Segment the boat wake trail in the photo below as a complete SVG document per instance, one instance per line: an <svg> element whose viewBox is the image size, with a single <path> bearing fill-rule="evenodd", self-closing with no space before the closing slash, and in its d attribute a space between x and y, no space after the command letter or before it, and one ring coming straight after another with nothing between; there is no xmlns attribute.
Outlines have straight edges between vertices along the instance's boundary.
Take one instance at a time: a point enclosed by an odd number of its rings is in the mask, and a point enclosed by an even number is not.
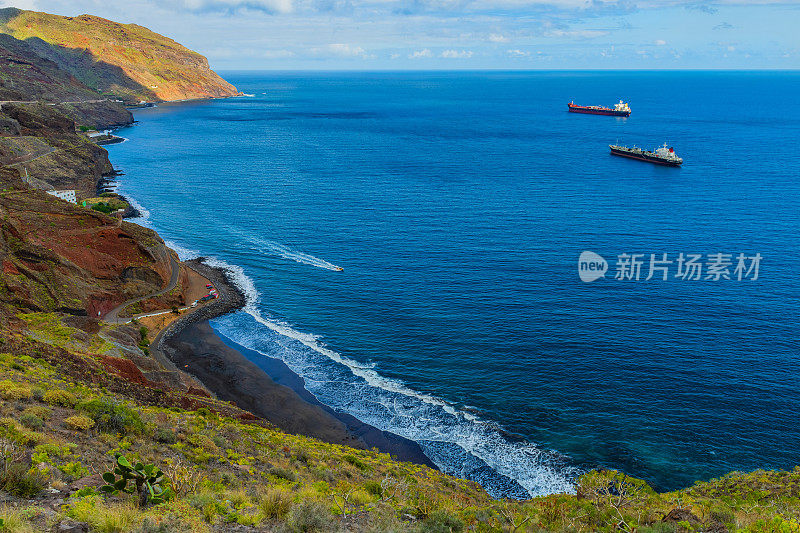
<svg viewBox="0 0 800 533"><path fill-rule="evenodd" d="M340 266L306 253L299 251L287 246L274 241L243 235L243 239L251 245L254 250L278 256L295 262L333 271L339 271L343 270Z"/></svg>

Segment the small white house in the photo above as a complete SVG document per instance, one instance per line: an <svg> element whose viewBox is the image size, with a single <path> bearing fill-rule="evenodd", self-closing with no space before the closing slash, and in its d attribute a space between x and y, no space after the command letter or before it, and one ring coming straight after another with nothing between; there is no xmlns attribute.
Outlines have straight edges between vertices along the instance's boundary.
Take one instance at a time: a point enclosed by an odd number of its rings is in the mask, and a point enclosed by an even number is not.
<svg viewBox="0 0 800 533"><path fill-rule="evenodd" d="M76 196L76 190L48 190L47 193L60 199L68 201L75 204L77 203Z"/></svg>

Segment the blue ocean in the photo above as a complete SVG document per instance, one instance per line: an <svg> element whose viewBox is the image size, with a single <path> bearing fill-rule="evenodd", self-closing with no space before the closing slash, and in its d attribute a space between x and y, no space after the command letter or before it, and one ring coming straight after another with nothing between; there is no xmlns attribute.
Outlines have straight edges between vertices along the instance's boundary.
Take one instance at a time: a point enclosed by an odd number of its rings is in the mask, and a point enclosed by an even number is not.
<svg viewBox="0 0 800 533"><path fill-rule="evenodd" d="M123 173L119 190L141 205L142 223L154 227L184 257L203 255L231 270L249 298L246 309L211 323L225 338L289 366L320 401L382 429L413 439L442 470L479 481L494 495L520 497L570 490L576 475L593 467L620 469L665 491L737 470L791 468L800 463L800 325L800 263L797 256L800 213L800 72L506 72L324 73L230 72L222 74L248 96L233 99L167 104L134 112L138 123L119 132L129 141L109 148L112 161ZM610 156L609 143L654 148L667 142L686 163L679 169ZM630 118L568 114L567 103L612 105L620 99L630 102ZM578 258L589 250L608 263L605 275L591 282L581 281ZM699 279L684 274L690 257L700 266ZM662 267L649 277L652 258Z"/></svg>

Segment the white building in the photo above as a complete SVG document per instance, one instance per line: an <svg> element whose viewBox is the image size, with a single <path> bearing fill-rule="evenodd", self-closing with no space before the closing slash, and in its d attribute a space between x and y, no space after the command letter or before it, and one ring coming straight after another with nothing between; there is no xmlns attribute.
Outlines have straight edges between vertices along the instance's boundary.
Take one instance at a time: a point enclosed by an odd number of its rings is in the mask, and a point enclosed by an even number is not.
<svg viewBox="0 0 800 533"><path fill-rule="evenodd" d="M76 196L76 190L48 190L47 193L60 199L68 201L75 204L77 203Z"/></svg>

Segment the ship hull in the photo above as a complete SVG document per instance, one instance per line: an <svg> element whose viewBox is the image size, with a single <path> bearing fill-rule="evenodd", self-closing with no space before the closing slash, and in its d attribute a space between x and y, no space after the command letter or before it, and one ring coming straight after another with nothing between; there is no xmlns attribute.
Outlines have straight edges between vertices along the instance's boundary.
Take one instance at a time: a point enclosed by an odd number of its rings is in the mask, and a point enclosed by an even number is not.
<svg viewBox="0 0 800 533"><path fill-rule="evenodd" d="M681 166L682 162L667 160L641 153L631 153L611 148L611 154L614 155L651 163L664 166L677 167Z"/></svg>
<svg viewBox="0 0 800 533"><path fill-rule="evenodd" d="M618 111L608 108L593 108L568 104L568 108L569 112L575 113L599 115L611 116L626 117L630 116L630 111Z"/></svg>

